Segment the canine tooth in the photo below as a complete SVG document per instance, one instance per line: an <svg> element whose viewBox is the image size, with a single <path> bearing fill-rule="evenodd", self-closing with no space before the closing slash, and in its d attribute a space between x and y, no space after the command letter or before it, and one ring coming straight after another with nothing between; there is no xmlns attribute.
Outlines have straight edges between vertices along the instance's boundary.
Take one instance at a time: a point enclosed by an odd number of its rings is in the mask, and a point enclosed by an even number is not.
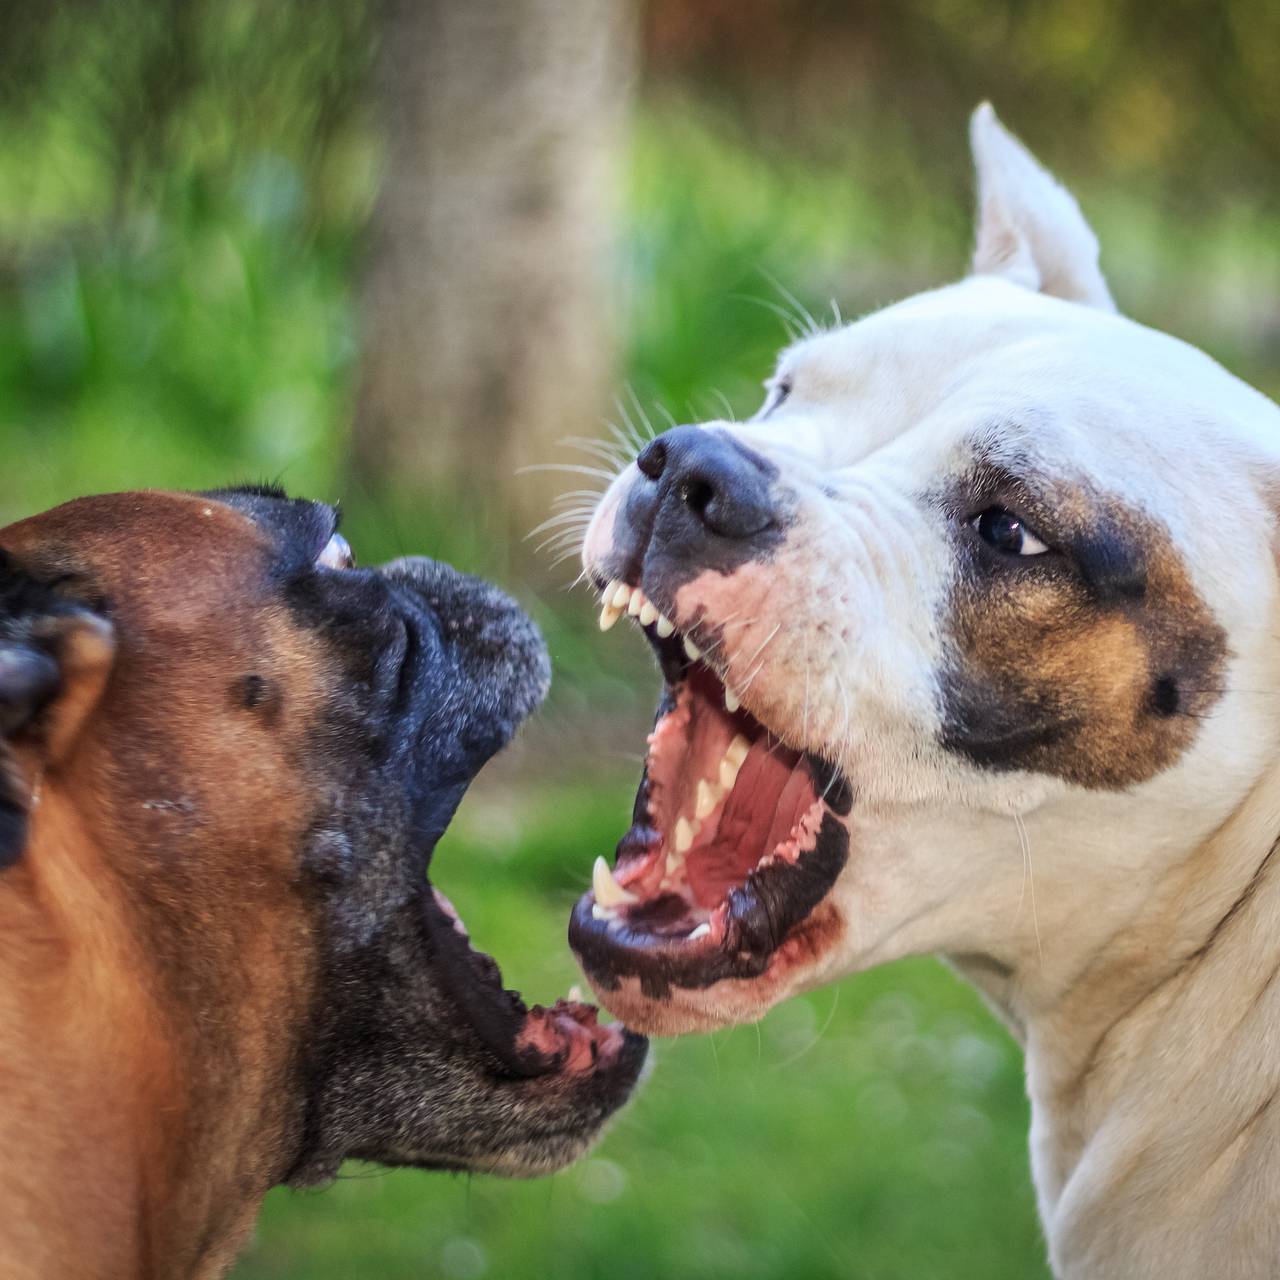
<svg viewBox="0 0 1280 1280"><path fill-rule="evenodd" d="M727 711L732 714L738 711L741 705L740 701L737 695L726 684L725 689L725 706Z"/></svg>
<svg viewBox="0 0 1280 1280"><path fill-rule="evenodd" d="M599 619L599 627L602 632L606 632L611 629L621 616L621 611L610 605L606 604L601 611Z"/></svg>
<svg viewBox="0 0 1280 1280"><path fill-rule="evenodd" d="M632 591L629 602L627 605L627 612L630 616L635 617L641 613L643 607L646 602L646 598L642 590L637 587Z"/></svg>
<svg viewBox="0 0 1280 1280"><path fill-rule="evenodd" d="M702 652L692 640L687 635L683 639L683 646L686 654L690 661L698 661L702 656Z"/></svg>
<svg viewBox="0 0 1280 1280"><path fill-rule="evenodd" d="M683 854L692 846L694 835L693 827L686 818L681 817L676 824L674 836L674 847L677 853Z"/></svg>
<svg viewBox="0 0 1280 1280"><path fill-rule="evenodd" d="M749 754L751 743L745 735L737 734L726 749L724 759L729 761L735 766L735 770L741 766Z"/></svg>
<svg viewBox="0 0 1280 1280"><path fill-rule="evenodd" d="M621 610L626 608L632 596L632 589L623 582L619 582L607 601L613 608Z"/></svg>
<svg viewBox="0 0 1280 1280"><path fill-rule="evenodd" d="M603 856L598 856L594 864L592 882L597 905L611 908L636 902L638 898L618 883Z"/></svg>
<svg viewBox="0 0 1280 1280"><path fill-rule="evenodd" d="M658 611L651 601L645 600L639 614L639 621L642 626L648 626L654 623L658 617Z"/></svg>
<svg viewBox="0 0 1280 1280"><path fill-rule="evenodd" d="M656 624L656 632L659 638L665 639L673 634L675 630L675 625L664 615L659 615Z"/></svg>
<svg viewBox="0 0 1280 1280"><path fill-rule="evenodd" d="M583 1003L585 1000L585 995L582 987L578 984L574 984L569 988L566 999L571 1003Z"/></svg>
<svg viewBox="0 0 1280 1280"><path fill-rule="evenodd" d="M725 793L733 789L739 768L727 759L722 759L719 768L719 785Z"/></svg>
<svg viewBox="0 0 1280 1280"><path fill-rule="evenodd" d="M723 793L720 787L707 779L701 779L697 787L695 805L695 816L700 820L706 818L715 808Z"/></svg>
<svg viewBox="0 0 1280 1280"><path fill-rule="evenodd" d="M602 907L597 903L592 905L592 915L594 920L598 921L615 920L617 917L617 912L610 908Z"/></svg>
<svg viewBox="0 0 1280 1280"><path fill-rule="evenodd" d="M709 935L711 931L710 924L705 922L698 926L687 935L687 941L695 941Z"/></svg>
<svg viewBox="0 0 1280 1280"><path fill-rule="evenodd" d="M666 855L665 864L665 868L667 875L674 876L678 873L684 862L683 854L678 853L673 850Z"/></svg>

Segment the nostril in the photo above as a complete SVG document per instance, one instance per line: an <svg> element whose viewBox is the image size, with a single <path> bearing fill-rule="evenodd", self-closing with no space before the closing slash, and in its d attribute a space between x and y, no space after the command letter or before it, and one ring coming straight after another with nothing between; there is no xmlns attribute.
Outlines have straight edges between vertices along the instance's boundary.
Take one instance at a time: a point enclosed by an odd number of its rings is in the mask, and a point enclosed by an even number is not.
<svg viewBox="0 0 1280 1280"><path fill-rule="evenodd" d="M705 516L716 492L713 486L705 480L697 477L682 481L678 489L679 499L695 513L700 516Z"/></svg>
<svg viewBox="0 0 1280 1280"><path fill-rule="evenodd" d="M654 480L660 478L665 468L667 457L667 446L661 438L653 440L641 451L636 460L638 469L647 477Z"/></svg>

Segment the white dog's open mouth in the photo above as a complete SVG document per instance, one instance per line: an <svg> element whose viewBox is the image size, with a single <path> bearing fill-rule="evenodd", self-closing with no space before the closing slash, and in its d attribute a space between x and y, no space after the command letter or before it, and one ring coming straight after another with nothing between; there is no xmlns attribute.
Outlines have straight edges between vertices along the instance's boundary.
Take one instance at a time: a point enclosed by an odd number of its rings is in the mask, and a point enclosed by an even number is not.
<svg viewBox="0 0 1280 1280"><path fill-rule="evenodd" d="M636 976L645 995L662 999L673 985L699 989L726 978L750 978L762 974L778 949L829 893L847 858L852 789L839 771L811 754L794 749L730 696L698 640L710 644L709 628L700 627L697 639L682 634L650 605L643 612L632 609L657 653L667 684L654 727L630 830L618 845L615 871L598 859L591 889L576 905L569 939L589 977L602 988L614 988L623 977ZM604 587L607 599L622 596L617 583Z"/></svg>

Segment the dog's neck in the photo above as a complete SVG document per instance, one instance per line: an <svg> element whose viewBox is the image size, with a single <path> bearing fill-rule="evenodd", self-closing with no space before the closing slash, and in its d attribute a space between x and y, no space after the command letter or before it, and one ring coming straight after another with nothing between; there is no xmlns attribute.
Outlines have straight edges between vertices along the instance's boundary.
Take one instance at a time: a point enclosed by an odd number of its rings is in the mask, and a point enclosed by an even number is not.
<svg viewBox="0 0 1280 1280"><path fill-rule="evenodd" d="M6 1092L12 1105L0 1114L0 1140L23 1156L0 1181L0 1193L17 1208L0 1232L0 1272L18 1277L60 1274L63 1262L76 1257L86 1276L221 1275L256 1214L261 1196L278 1176L273 1148L283 1125L273 1093L280 1069L263 1075L258 1108L225 1106L228 1081L240 1067L225 1053L226 1026L182 1020L183 1003L156 981L155 951L179 957L198 931L234 934L206 901L176 901L164 878L165 851L157 850L152 904L122 879L103 834L102 811L69 797L57 783L46 782L31 814L30 837L20 862L7 872L0 891L0 1021L5 1029ZM179 967L195 1009L219 1007L199 999L203 970L189 963ZM257 975L229 964L252 993ZM164 924L164 914L189 918L185 930ZM254 1030L240 1025L235 1033L245 1039Z"/></svg>
<svg viewBox="0 0 1280 1280"><path fill-rule="evenodd" d="M1085 964L1057 989L1030 974L975 979L1006 1012L1025 1042L1032 1118L1032 1163L1054 1270L1064 1280L1263 1276L1280 1254L1280 1227L1271 1196L1241 1194L1250 1183L1269 1186L1280 1180L1280 1156L1275 1153L1280 1111L1270 1105L1280 1092L1280 852L1280 769L1263 778L1226 823L1172 874L1146 894L1136 912L1086 957Z"/></svg>

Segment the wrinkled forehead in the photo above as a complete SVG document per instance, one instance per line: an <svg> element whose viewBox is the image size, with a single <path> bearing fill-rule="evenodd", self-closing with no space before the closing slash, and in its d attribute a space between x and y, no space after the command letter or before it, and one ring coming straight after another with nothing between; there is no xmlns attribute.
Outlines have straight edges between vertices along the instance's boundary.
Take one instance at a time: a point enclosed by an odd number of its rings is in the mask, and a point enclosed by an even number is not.
<svg viewBox="0 0 1280 1280"><path fill-rule="evenodd" d="M175 622L230 613L238 600L250 601L274 591L292 563L306 564L333 531L333 512L320 504L263 497L257 490L245 489L206 494L154 491L100 495L78 499L0 530L0 546L41 577L65 580L78 591L108 600L116 612Z"/></svg>
<svg viewBox="0 0 1280 1280"><path fill-rule="evenodd" d="M774 382L786 382L790 394L779 409L743 427L742 432L766 451L809 455L827 471L854 468L904 479L913 476L929 488L980 463L999 465L1049 483L1055 478L1125 495L1154 515L1167 516L1205 499L1208 483L1239 487L1242 467L1280 461L1271 408L1261 397L1192 346L1118 316L1021 289L998 280L977 277L896 304L844 328L807 339L782 353Z"/></svg>

